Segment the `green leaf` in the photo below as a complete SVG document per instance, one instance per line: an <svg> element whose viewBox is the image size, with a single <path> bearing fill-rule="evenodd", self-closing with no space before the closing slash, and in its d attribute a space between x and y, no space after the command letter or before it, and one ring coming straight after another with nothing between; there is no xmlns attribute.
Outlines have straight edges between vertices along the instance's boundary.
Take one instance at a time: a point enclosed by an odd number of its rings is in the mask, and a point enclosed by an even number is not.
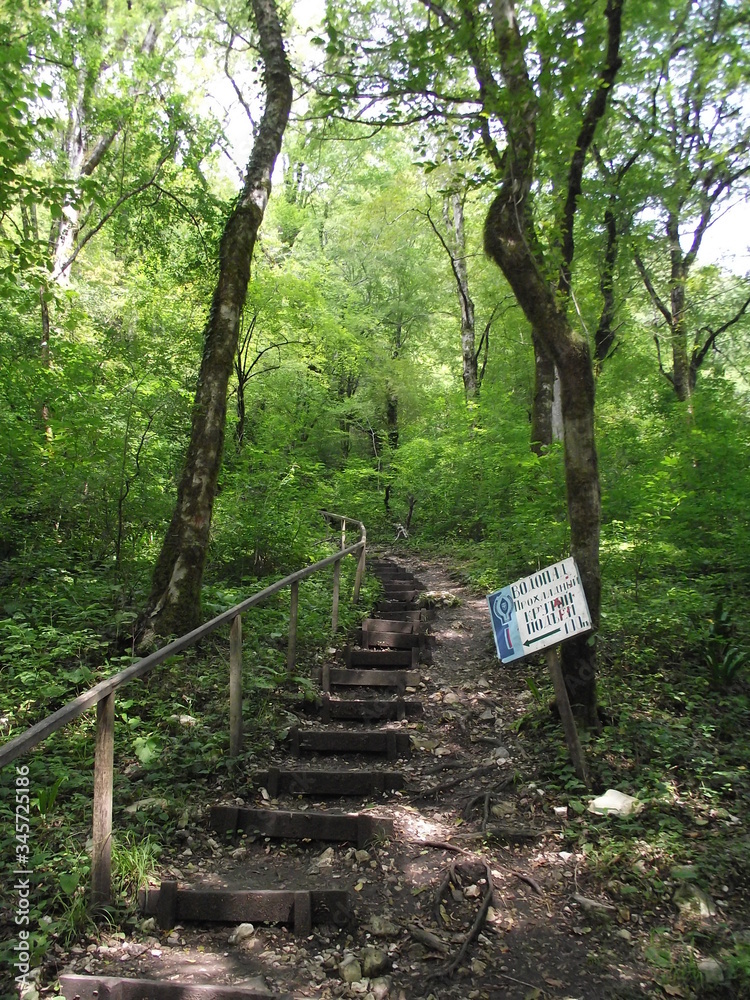
<svg viewBox="0 0 750 1000"><path fill-rule="evenodd" d="M62 873L59 877L60 886L66 895L72 895L78 886L80 881L80 872L71 872L69 873Z"/></svg>

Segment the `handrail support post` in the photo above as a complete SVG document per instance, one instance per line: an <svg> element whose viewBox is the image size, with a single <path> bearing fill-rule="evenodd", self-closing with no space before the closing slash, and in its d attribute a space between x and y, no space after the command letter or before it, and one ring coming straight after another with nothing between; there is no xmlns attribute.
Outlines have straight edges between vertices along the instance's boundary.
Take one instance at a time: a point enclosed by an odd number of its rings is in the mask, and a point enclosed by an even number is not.
<svg viewBox="0 0 750 1000"><path fill-rule="evenodd" d="M366 559L366 545L363 543L358 560L354 584L352 601L356 605L359 601L360 595L360 591L364 576Z"/></svg>
<svg viewBox="0 0 750 1000"><path fill-rule="evenodd" d="M299 581L294 580L290 587L290 614L287 659L287 674L290 678L295 671L296 659L297 626L298 618L299 594Z"/></svg>
<svg viewBox="0 0 750 1000"><path fill-rule="evenodd" d="M94 764L94 790L93 795L91 885L91 908L95 911L112 903L111 877L114 732L114 692L97 702L97 723Z"/></svg>
<svg viewBox="0 0 750 1000"><path fill-rule="evenodd" d="M341 560L339 559L334 563L333 586L332 619L332 635L335 636L338 628L339 604L340 579L341 565Z"/></svg>
<svg viewBox="0 0 750 1000"><path fill-rule="evenodd" d="M242 698L243 698L242 681L242 620L240 614L233 619L230 632L230 757L236 757L241 753L243 737Z"/></svg>

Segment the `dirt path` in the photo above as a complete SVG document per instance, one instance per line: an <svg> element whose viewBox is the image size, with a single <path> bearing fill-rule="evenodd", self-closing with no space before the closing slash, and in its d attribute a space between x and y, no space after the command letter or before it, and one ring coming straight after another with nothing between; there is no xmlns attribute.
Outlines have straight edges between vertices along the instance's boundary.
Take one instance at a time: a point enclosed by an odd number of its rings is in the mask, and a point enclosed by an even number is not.
<svg viewBox="0 0 750 1000"><path fill-rule="evenodd" d="M433 661L420 668L424 717L393 724L412 735L412 759L399 765L407 775L407 789L363 803L376 813L395 819L395 839L358 851L351 845L297 844L254 838L231 844L221 844L204 823L180 832L182 840L162 863L162 875L195 887L350 888L356 901L356 926L349 931L323 926L301 941L285 927L257 927L241 942L228 943L232 927L179 927L166 936L145 921L127 940L113 939L73 957L67 971L185 981L231 983L298 997L410 1000L414 997L596 1000L643 996L649 992L635 960L627 912L586 910L573 895L596 897L596 889L586 883L584 857L567 846L564 810L539 784L533 743L517 736L516 725L531 701L522 670L503 668L495 656L485 599L459 583L441 565L391 556L416 575L428 590L438 595L430 628ZM264 802L263 793L239 783L223 801L256 806ZM494 891L485 920L479 915L488 893L486 873L490 872ZM325 807L362 808L362 803L328 801ZM261 765L289 761L281 749ZM346 976L356 977L356 961L365 977L347 983ZM479 918L480 928L472 941L466 940Z"/></svg>

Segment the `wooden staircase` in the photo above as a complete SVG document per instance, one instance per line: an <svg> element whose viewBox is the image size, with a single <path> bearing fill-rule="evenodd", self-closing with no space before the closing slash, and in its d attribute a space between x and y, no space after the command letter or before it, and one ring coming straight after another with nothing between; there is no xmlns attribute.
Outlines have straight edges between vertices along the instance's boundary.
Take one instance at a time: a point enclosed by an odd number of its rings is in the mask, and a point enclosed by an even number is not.
<svg viewBox="0 0 750 1000"><path fill-rule="evenodd" d="M419 606L420 581L387 559L372 562L371 569L382 582L383 594L372 617L366 619L341 654L341 663L327 663L312 673L321 693L309 710L314 718L291 727L282 749L293 759L289 766L272 766L250 775L252 789L270 804L253 807L217 803L210 811L210 825L217 835L233 842L245 835L288 841L351 843L359 849L393 837L393 821L361 808L372 796L387 797L407 785L406 775L397 765L411 756L411 737L398 724L422 713L422 703L416 695L421 681L419 665L429 660L426 611ZM182 922L269 923L288 925L298 935L308 936L315 925L352 926L354 906L348 889L323 889L302 885L289 889L212 889L184 887L175 879L163 881L158 889L140 893L139 904L146 917L152 915L163 932ZM59 978L65 1000L226 1000L280 995L227 986L93 976L64 975ZM283 801L289 797L363 800L358 810L287 808ZM308 766L307 757L314 756L315 767Z"/></svg>

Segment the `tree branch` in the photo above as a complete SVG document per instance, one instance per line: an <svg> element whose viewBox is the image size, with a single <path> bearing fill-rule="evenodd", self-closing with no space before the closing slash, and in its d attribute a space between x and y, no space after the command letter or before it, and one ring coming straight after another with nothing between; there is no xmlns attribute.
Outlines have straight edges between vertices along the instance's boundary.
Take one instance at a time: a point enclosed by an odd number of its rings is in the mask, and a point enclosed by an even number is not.
<svg viewBox="0 0 750 1000"><path fill-rule="evenodd" d="M708 333L708 338L700 349L696 348L693 352L691 360L691 368L695 373L700 368L708 352L712 347L719 336L738 322L742 317L750 306L750 294L732 318L728 320L716 329L712 331L707 327L703 327L699 334Z"/></svg>
<svg viewBox="0 0 750 1000"><path fill-rule="evenodd" d="M656 345L657 351L659 369L661 373L674 388L674 378L672 374L666 371L663 366L661 352L659 337L655 334L654 339Z"/></svg>
<svg viewBox="0 0 750 1000"><path fill-rule="evenodd" d="M562 258L560 267L559 290L570 291L572 262L574 254L574 219L582 187L583 172L587 156L598 125L606 110L608 97L622 62L619 49L622 35L622 9L624 0L608 0L606 11L608 30L608 44L603 66L599 74L599 83L588 104L577 138L568 173L567 194L561 227L562 235Z"/></svg>
<svg viewBox="0 0 750 1000"><path fill-rule="evenodd" d="M662 314L671 328L673 323L673 319L671 311L658 294L651 280L644 263L639 253L635 250L634 255L634 261L653 303Z"/></svg>
<svg viewBox="0 0 750 1000"><path fill-rule="evenodd" d="M166 161L174 152L173 147L170 146L160 159L154 172L150 178L121 196L115 203L102 217L99 221L78 243L68 259L60 266L59 273L61 274L71 266L83 248L103 227L116 213L122 205L133 197L152 186L159 172Z"/></svg>

